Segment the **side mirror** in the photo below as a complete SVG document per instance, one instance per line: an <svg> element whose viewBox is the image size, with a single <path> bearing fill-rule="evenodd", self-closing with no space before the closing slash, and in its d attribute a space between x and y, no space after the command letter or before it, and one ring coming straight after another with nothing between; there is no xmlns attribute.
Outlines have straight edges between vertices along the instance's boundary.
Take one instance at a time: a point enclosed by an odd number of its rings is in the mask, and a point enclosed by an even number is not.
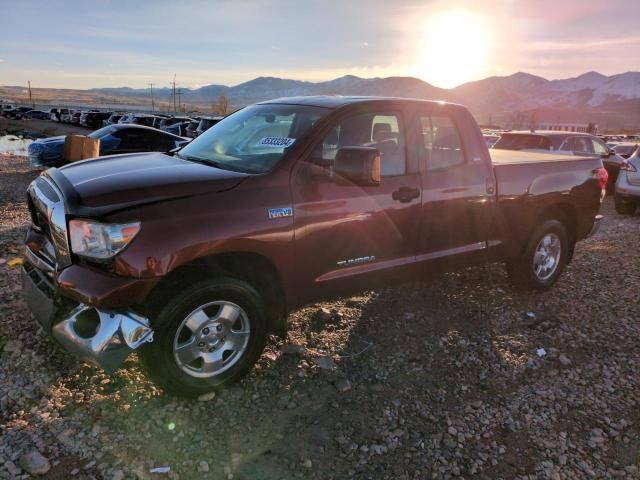
<svg viewBox="0 0 640 480"><path fill-rule="evenodd" d="M342 147L337 152L334 162L333 171L337 184L343 185L376 186L380 185L381 179L381 174L380 153L376 148L368 147Z"/></svg>

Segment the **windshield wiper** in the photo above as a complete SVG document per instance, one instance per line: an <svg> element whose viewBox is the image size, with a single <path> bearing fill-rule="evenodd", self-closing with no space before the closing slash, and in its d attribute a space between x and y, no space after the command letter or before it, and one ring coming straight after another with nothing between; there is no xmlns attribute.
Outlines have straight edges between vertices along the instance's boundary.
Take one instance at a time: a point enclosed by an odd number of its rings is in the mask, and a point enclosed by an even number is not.
<svg viewBox="0 0 640 480"><path fill-rule="evenodd" d="M185 160L212 166L221 169L227 170L229 168L224 168L221 163L213 160L200 157L193 156L189 156L181 155L179 152L175 154L180 158Z"/></svg>
<svg viewBox="0 0 640 480"><path fill-rule="evenodd" d="M224 170L237 172L242 173L256 173L240 169L234 168L224 163L216 161L211 159L188 155L181 155L179 152L175 155L182 159L215 167Z"/></svg>

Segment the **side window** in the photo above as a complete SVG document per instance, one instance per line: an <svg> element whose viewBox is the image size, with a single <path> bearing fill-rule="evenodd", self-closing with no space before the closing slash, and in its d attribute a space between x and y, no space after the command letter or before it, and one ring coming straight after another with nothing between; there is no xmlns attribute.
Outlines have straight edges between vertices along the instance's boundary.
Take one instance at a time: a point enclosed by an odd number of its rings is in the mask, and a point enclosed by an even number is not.
<svg viewBox="0 0 640 480"><path fill-rule="evenodd" d="M591 139L593 144L594 152L599 155L604 155L608 154L608 148L601 142L595 139Z"/></svg>
<svg viewBox="0 0 640 480"><path fill-rule="evenodd" d="M462 143L457 129L452 119L446 116L426 115L422 115L420 119L426 157L427 170L431 171L445 169L466 163Z"/></svg>
<svg viewBox="0 0 640 480"><path fill-rule="evenodd" d="M174 148L175 148L175 140L172 136L168 135L158 132L154 132L150 142L149 148L154 151L166 152Z"/></svg>
<svg viewBox="0 0 640 480"><path fill-rule="evenodd" d="M142 151L147 148L148 141L147 140L146 132L143 132L136 129L123 129L113 134L122 140L121 141L119 148L129 150L134 150L138 149Z"/></svg>
<svg viewBox="0 0 640 480"><path fill-rule="evenodd" d="M576 151L580 153L587 153L592 154L594 153L594 149L593 144L590 138L588 137L578 137L576 138L577 142L577 147L578 147Z"/></svg>
<svg viewBox="0 0 640 480"><path fill-rule="evenodd" d="M365 113L346 118L336 125L332 129L316 147L313 156L315 160L325 165L330 165L334 159L339 148L351 146L365 146L377 148L381 156L381 176L396 176L406 174L405 141L400 119L398 115L389 113Z"/></svg>
<svg viewBox="0 0 640 480"><path fill-rule="evenodd" d="M568 151L572 152L576 151L577 145L576 141L576 137L573 137L566 139L562 145L561 145L559 150L562 151Z"/></svg>

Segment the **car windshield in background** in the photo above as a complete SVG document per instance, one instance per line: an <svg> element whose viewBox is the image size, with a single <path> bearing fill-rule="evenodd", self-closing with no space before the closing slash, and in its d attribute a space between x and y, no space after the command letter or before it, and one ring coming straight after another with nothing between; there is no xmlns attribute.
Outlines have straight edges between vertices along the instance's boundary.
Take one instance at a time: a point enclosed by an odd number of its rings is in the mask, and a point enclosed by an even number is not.
<svg viewBox="0 0 640 480"><path fill-rule="evenodd" d="M551 140L548 138L540 135L520 134L503 134L499 140L494 144L493 148L496 149L515 150L536 149L551 150Z"/></svg>
<svg viewBox="0 0 640 480"><path fill-rule="evenodd" d="M89 138L98 139L99 139L115 131L117 129L112 126L108 126L97 130L87 135Z"/></svg>
<svg viewBox="0 0 640 480"><path fill-rule="evenodd" d="M212 127L178 153L181 158L209 163L220 168L251 173L261 173L271 170L282 158L286 150L294 145L313 125L330 111L326 108L295 105L264 104L247 107L226 118Z"/></svg>

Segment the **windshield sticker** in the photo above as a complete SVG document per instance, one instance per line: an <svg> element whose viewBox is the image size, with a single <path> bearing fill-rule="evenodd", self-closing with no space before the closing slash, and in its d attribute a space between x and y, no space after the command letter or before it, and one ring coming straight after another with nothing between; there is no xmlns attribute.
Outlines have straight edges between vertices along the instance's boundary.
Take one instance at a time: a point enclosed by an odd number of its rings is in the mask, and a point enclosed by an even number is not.
<svg viewBox="0 0 640 480"><path fill-rule="evenodd" d="M259 146L266 146L278 148L287 148L291 146L295 141L295 139L286 137L264 137L256 144Z"/></svg>

